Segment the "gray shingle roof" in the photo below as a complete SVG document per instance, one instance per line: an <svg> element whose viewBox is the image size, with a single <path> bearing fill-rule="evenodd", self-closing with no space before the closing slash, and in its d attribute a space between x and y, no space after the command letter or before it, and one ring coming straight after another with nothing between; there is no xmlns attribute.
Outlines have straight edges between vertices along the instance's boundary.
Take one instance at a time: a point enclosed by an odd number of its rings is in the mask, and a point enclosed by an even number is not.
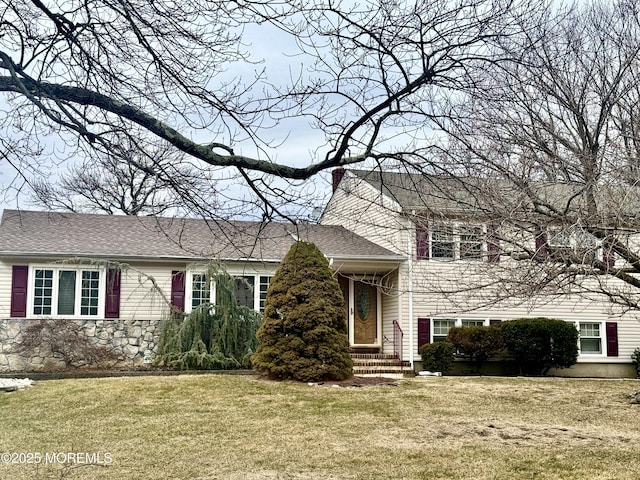
<svg viewBox="0 0 640 480"><path fill-rule="evenodd" d="M583 196L579 194L585 186L579 184L552 182L535 182L528 185L529 193L512 181L505 179L490 179L475 177L461 177L442 175L430 175L372 170L348 170L351 174L368 183L376 190L395 200L405 210L428 211L443 214L485 213L491 215L498 213L506 214L510 212L531 212L533 207L532 198L560 211L577 212L586 210ZM612 185L604 185L597 188L596 198L600 216L610 219L622 216L627 219L637 219L640 211L640 188L636 186Z"/></svg>
<svg viewBox="0 0 640 480"><path fill-rule="evenodd" d="M339 226L303 224L297 226L287 223L267 223L235 221L224 222L195 219L157 217L133 217L109 215L4 210L0 226L0 256L32 255L41 256L90 257L165 259L174 258L194 260L216 258L222 260L247 259L261 261L280 261L297 238L315 243L326 256L341 258L394 258L395 254Z"/></svg>

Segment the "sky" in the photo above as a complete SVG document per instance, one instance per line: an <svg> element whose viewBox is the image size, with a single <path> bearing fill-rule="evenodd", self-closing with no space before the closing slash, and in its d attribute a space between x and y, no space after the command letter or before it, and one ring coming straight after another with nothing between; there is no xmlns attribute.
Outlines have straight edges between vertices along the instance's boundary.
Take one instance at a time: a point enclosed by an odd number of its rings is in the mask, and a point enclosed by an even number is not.
<svg viewBox="0 0 640 480"><path fill-rule="evenodd" d="M291 39L282 34L276 29L268 25L263 25L246 30L242 41L256 59L264 59L263 63L245 66L237 65L227 71L221 78L231 80L254 77L256 71L266 68L269 81L276 84L287 81L290 74L301 69L301 59L290 55L296 49ZM270 137L279 145L277 149L267 149L267 153L273 161L298 166L308 164L315 154L314 149L324 143L323 135L299 119L290 121L286 121L269 132ZM25 184L15 170L4 159L0 159L0 209L36 209L30 202L28 188L22 188L20 192L16 190ZM45 151L43 157L52 159L49 175L53 179L57 173L64 172L70 166L70 162L55 166L56 150L64 146L59 137L53 135L42 140L42 145ZM235 153L250 156L264 157L265 153L256 150L254 145L247 143L234 145ZM318 191L328 196L330 189L329 173L320 175L314 180ZM227 182L227 190L225 194L240 198L246 193L235 184ZM0 113L8 107L5 99L0 95ZM228 177L231 172L227 170L220 173L222 177ZM216 139L203 138L201 143L207 143ZM78 157L77 162L83 160Z"/></svg>

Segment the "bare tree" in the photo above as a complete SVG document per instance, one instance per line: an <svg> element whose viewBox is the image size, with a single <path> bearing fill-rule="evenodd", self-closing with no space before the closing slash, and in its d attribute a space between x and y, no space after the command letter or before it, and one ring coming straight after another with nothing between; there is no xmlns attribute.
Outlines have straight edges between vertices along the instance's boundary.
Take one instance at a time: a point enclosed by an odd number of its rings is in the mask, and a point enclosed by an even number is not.
<svg viewBox="0 0 640 480"><path fill-rule="evenodd" d="M186 216L214 211L218 208L215 181L211 178L211 172L204 169L198 169L188 164L167 145L154 145L147 142L144 150L130 143L130 138L126 138L117 147L118 157L112 152L93 151L93 156L84 160L80 165L75 165L54 181L36 179L31 184L34 194L33 204L50 210L133 215L154 215L169 214Z"/></svg>
<svg viewBox="0 0 640 480"><path fill-rule="evenodd" d="M136 0L73 0L65 2L0 0L0 91L5 92L8 103L1 126L9 138L35 145L55 133L66 147L56 151L62 160L97 148L111 154L122 137L135 135L133 124L187 154L197 168L233 169L217 172L247 185L253 194L236 196L233 200L260 207L265 217L291 215L284 206L304 202L299 189L304 181L329 168L368 161L374 164L404 161L403 152L412 152L418 144L430 145L433 120L442 114L443 102L475 85L487 62L498 62L494 48L498 40L507 38L524 22L534 22L544 4L519 0L436 0L401 2L369 0L361 3L287 0L280 2L245 1L233 2L186 0L180 2ZM247 32L267 27L290 40L287 74L283 76L242 41ZM285 144L296 124L307 123L322 134L325 140L309 146L308 158L289 158L276 162L274 150ZM46 167L23 154L14 161L21 172Z"/></svg>
<svg viewBox="0 0 640 480"><path fill-rule="evenodd" d="M640 259L634 239L640 228L640 190L638 186L638 80L640 76L640 26L637 5L622 0L612 3L596 2L549 17L534 29L523 25L521 36L513 36L500 42L505 56L513 60L489 65L483 81L476 89L465 92L465 101L453 103L439 125L451 136L440 163L465 185L467 206L497 227L504 262L486 269L487 286L493 285L491 301L510 297L529 298L547 293L558 296L570 291L601 298L604 294L612 302L626 308L640 308Z"/></svg>

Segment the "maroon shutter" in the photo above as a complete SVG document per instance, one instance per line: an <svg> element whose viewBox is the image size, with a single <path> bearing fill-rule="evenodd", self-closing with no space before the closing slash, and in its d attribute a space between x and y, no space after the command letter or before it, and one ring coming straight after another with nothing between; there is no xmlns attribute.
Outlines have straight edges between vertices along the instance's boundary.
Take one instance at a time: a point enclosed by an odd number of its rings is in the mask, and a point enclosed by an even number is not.
<svg viewBox="0 0 640 480"><path fill-rule="evenodd" d="M539 255L543 256L547 254L547 244L544 232L540 228L536 228L535 235L535 255Z"/></svg>
<svg viewBox="0 0 640 480"><path fill-rule="evenodd" d="M607 356L612 357L618 357L618 343L617 322L606 322L606 334L607 352Z"/></svg>
<svg viewBox="0 0 640 480"><path fill-rule="evenodd" d="M105 318L120 318L120 300L121 278L121 270L117 269L108 269L106 277L106 288L105 311Z"/></svg>
<svg viewBox="0 0 640 480"><path fill-rule="evenodd" d="M499 239L497 235L497 226L494 224L489 224L487 227L487 261L490 263L498 263L500 260L500 248Z"/></svg>
<svg viewBox="0 0 640 480"><path fill-rule="evenodd" d="M184 311L185 307L185 271L172 271L171 296L171 305L180 311Z"/></svg>
<svg viewBox="0 0 640 480"><path fill-rule="evenodd" d="M501 320L497 319L490 319L489 322L490 326L492 326L497 325L501 323Z"/></svg>
<svg viewBox="0 0 640 480"><path fill-rule="evenodd" d="M426 227L420 225L416 225L416 253L417 259L429 259L429 233Z"/></svg>
<svg viewBox="0 0 640 480"><path fill-rule="evenodd" d="M12 286L11 297L10 316L13 318L23 318L27 316L27 299L28 277L28 266L20 266L14 265L12 269Z"/></svg>
<svg viewBox="0 0 640 480"><path fill-rule="evenodd" d="M609 267L614 267L615 263L615 254L611 248L603 246L602 250L603 262Z"/></svg>
<svg viewBox="0 0 640 480"><path fill-rule="evenodd" d="M430 330L430 318L418 318L418 347L419 349L422 345L430 343L431 339Z"/></svg>

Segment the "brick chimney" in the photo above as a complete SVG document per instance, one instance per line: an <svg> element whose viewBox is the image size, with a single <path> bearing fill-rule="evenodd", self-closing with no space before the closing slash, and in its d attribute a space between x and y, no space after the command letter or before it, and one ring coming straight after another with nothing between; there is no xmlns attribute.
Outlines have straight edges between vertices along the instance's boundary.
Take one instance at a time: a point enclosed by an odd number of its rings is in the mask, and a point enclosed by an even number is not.
<svg viewBox="0 0 640 480"><path fill-rule="evenodd" d="M340 182L345 174L346 170L345 168L337 168L332 171L332 192L336 191Z"/></svg>

